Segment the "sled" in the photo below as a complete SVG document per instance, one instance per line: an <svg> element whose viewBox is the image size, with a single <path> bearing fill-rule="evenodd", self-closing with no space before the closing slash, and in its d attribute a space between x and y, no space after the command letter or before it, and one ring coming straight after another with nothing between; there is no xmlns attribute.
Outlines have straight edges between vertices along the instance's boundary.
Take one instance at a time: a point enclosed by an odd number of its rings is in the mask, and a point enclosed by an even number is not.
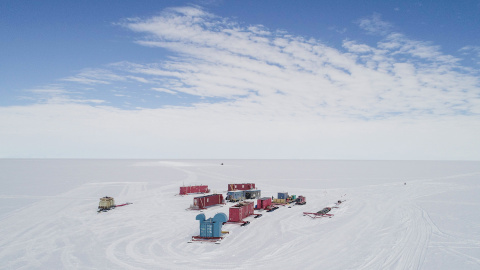
<svg viewBox="0 0 480 270"><path fill-rule="evenodd" d="M327 217L331 217L335 215L333 214L317 213L303 212L304 217L305 216L308 216L314 219L317 218Z"/></svg>
<svg viewBox="0 0 480 270"><path fill-rule="evenodd" d="M226 224L236 224L242 226L246 226L250 224L250 221L245 221L241 220L243 221L230 221L223 223Z"/></svg>
<svg viewBox="0 0 480 270"><path fill-rule="evenodd" d="M303 212L304 216L308 216L312 218L330 217L334 215L332 214L328 214L331 210L331 208L329 207L325 207L325 208L317 212L309 213L311 212Z"/></svg>
<svg viewBox="0 0 480 270"><path fill-rule="evenodd" d="M224 237L207 237L193 236L191 240L186 243L201 242L209 242L211 243L220 244L220 241L224 239Z"/></svg>
<svg viewBox="0 0 480 270"><path fill-rule="evenodd" d="M278 209L279 207L278 206L274 206L274 207L268 209L267 212L272 212Z"/></svg>

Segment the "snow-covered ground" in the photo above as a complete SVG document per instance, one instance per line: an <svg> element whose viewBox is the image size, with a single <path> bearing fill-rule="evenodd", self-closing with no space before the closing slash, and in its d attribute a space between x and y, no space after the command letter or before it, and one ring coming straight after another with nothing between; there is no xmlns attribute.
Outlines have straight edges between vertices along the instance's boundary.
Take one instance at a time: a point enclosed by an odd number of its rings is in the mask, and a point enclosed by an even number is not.
<svg viewBox="0 0 480 270"><path fill-rule="evenodd" d="M0 163L0 269L271 269L288 268L325 269L480 269L480 162L414 161L324 161L270 160L18 160L3 159ZM228 183L254 182L262 191L262 196L274 196L283 191L308 197L305 206L282 207L257 219L249 217L250 225L243 227L229 223L222 228L231 233L218 245L210 243L188 243L192 236L199 234L198 211L187 211L195 195L176 196L181 185L208 184L212 191L226 193ZM105 213L97 213L99 198L107 195L114 197L117 204L128 202L134 203ZM312 219L301 214L305 211L317 211L340 200L347 200L337 208L332 208L333 218ZM228 204L203 211L208 219L218 212L228 213Z"/></svg>

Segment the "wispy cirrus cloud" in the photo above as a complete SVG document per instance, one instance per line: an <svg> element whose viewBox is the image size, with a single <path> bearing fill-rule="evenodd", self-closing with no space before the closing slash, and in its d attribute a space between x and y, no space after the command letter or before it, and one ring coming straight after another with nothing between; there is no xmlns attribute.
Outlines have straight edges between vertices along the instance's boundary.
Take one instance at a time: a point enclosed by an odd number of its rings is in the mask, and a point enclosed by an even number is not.
<svg viewBox="0 0 480 270"><path fill-rule="evenodd" d="M74 76L67 77L62 79L63 81L74 82L82 84L92 85L99 84L109 84L113 81L124 81L125 78L116 74L109 70L96 68L94 69L86 69Z"/></svg>
<svg viewBox="0 0 480 270"><path fill-rule="evenodd" d="M20 96L20 99L31 100L41 104L59 104L74 103L97 104L101 104L105 102L104 100L96 99L87 99L82 96L81 91L77 91L67 90L64 85L58 84L51 84L40 88L30 89L26 91L27 95Z"/></svg>
<svg viewBox="0 0 480 270"><path fill-rule="evenodd" d="M477 104L480 80L475 74L459 65L459 58L442 53L440 47L424 41L412 40L403 34L391 32L392 26L376 14L357 21L358 25L370 33L376 32L382 35L377 44L373 46L350 40L343 41L343 50L327 46L314 38L306 38L292 35L283 31L273 31L261 25L242 25L228 19L219 17L198 7L168 8L158 16L144 19L136 18L124 20L120 25L142 35L136 42L140 45L167 49L172 53L170 59L156 63L143 63L121 62L109 64L103 68L87 69L74 76L61 80L88 86L96 85L97 92L101 85L112 87L136 83L135 91L145 93L153 91L174 95L183 94L200 98L191 100L195 106L211 98L217 98L220 102L217 107L224 106L227 114L232 107L250 110L269 111L273 117L295 115L367 119L437 115L475 114L479 111ZM465 47L462 51L473 50ZM122 93L131 98L132 94ZM205 105L197 107L205 110Z"/></svg>
<svg viewBox="0 0 480 270"><path fill-rule="evenodd" d="M469 45L463 47L459 50L463 55L468 56L474 61L478 64L480 64L480 46L473 46Z"/></svg>
<svg viewBox="0 0 480 270"><path fill-rule="evenodd" d="M390 32L391 25L381 20L379 13L359 21L359 26L369 32L379 33L384 36L375 47L349 40L344 41L344 51L329 47L314 39L307 39L282 32L271 31L262 26L243 26L195 7L169 9L160 16L142 20L127 20L122 26L145 36L136 42L144 46L167 48L178 55L174 58L159 65L132 65L124 69L137 74L154 75L171 91L206 97L220 97L227 98L237 105L246 103L268 105L275 114L288 111L313 115L371 118L397 117L401 115L411 117L428 114L450 115L478 112L474 100L479 88L478 77L465 71L458 63L459 59L442 53L439 47L426 42L412 40L402 34Z"/></svg>
<svg viewBox="0 0 480 270"><path fill-rule="evenodd" d="M383 20L382 19L380 14L376 13L372 15L358 20L357 22L358 26L368 32L369 34L378 35L386 35L390 33L393 26L389 23Z"/></svg>

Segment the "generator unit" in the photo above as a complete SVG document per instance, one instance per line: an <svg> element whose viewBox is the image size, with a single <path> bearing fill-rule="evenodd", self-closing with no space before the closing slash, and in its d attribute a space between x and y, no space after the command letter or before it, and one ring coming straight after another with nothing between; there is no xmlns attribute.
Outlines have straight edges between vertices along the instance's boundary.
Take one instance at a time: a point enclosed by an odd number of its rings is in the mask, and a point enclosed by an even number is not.
<svg viewBox="0 0 480 270"><path fill-rule="evenodd" d="M222 235L222 227L223 223L227 222L227 218L226 214L222 213L217 213L213 218L205 219L205 215L203 213L196 216L196 220L199 220L200 224L200 237L207 238L217 237L221 237Z"/></svg>
<svg viewBox="0 0 480 270"><path fill-rule="evenodd" d="M106 196L102 198L100 198L99 206L98 209L101 210L107 210L111 209L115 207L115 203L114 198Z"/></svg>

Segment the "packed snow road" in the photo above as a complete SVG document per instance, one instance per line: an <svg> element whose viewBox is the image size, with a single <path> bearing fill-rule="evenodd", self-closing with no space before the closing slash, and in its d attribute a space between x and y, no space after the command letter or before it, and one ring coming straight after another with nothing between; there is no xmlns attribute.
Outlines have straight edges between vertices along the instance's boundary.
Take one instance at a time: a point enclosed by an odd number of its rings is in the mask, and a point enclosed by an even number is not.
<svg viewBox="0 0 480 270"><path fill-rule="evenodd" d="M480 218L478 214L480 183L480 162L406 162L246 160L206 161L110 161L2 160L0 166L5 173L1 176L0 202L10 205L0 213L0 269L238 269L294 267L312 269L322 268L327 269L479 269L480 262ZM180 185L207 184L212 191L226 193L228 183L255 182L264 196L274 196L283 191L307 197L307 204L302 206L282 206L274 212L258 212L264 215L259 218L248 217L249 225L244 227L232 224L222 226L229 233L220 245L209 243L188 243L192 236L199 234L198 211L187 210L195 195L177 196ZM117 203L130 202L134 203L106 212L96 213L99 198L107 195L114 197ZM302 212L316 212L330 206L333 216L313 219ZM212 207L203 211L207 218L218 212L228 213L228 205ZM337 208L335 204L338 200L344 200Z"/></svg>

